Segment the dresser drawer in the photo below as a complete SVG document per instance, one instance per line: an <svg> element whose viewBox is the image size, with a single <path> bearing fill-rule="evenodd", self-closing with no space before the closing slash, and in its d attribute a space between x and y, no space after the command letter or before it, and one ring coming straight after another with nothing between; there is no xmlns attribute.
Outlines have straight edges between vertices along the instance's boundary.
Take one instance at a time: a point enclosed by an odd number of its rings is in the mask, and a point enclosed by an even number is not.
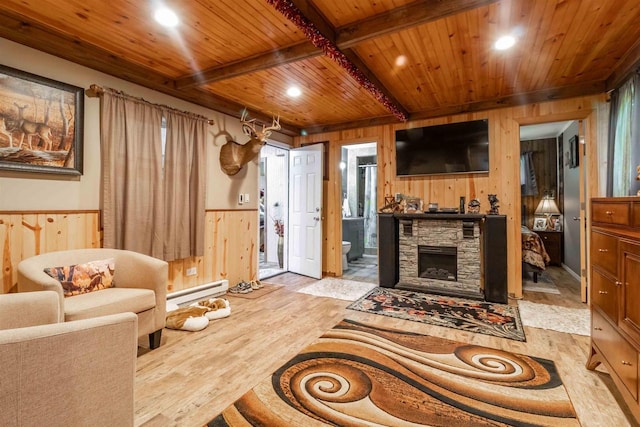
<svg viewBox="0 0 640 427"><path fill-rule="evenodd" d="M591 259L592 265L597 266L601 268L615 277L618 278L618 240L616 237L601 233L596 231L592 231L591 246Z"/></svg>
<svg viewBox="0 0 640 427"><path fill-rule="evenodd" d="M592 310L592 329L591 333L593 341L600 350L611 368L614 372L610 372L620 378L629 393L637 400L638 392L638 353L617 331L597 310Z"/></svg>
<svg viewBox="0 0 640 427"><path fill-rule="evenodd" d="M620 225L631 225L630 216L630 204L626 202L592 202L592 223L598 223Z"/></svg>
<svg viewBox="0 0 640 427"><path fill-rule="evenodd" d="M616 323L618 319L618 285L598 271L596 270L592 270L592 303L600 308L609 318L614 323Z"/></svg>

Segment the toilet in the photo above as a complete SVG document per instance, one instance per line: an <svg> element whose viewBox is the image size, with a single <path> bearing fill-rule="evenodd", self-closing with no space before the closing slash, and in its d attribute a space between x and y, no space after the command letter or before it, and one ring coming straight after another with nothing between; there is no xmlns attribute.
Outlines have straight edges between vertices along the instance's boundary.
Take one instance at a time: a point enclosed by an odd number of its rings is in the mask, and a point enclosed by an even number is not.
<svg viewBox="0 0 640 427"><path fill-rule="evenodd" d="M343 258L342 265L342 269L343 271L347 269L348 268L348 264L347 255L351 248L351 242L347 241L342 241L342 254Z"/></svg>

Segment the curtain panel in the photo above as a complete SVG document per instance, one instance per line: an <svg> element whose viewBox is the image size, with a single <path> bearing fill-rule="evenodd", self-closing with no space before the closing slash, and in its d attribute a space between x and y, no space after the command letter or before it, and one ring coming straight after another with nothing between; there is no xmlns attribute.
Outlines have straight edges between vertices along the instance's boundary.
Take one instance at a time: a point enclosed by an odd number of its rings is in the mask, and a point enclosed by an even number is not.
<svg viewBox="0 0 640 427"><path fill-rule="evenodd" d="M163 258L163 239L162 232L164 213L164 201L162 171L162 150L161 139L162 111L149 105L114 94L105 92L102 97L101 114L101 147L103 198L104 247L131 250L159 258Z"/></svg>
<svg viewBox="0 0 640 427"><path fill-rule="evenodd" d="M166 121L165 171L164 175L165 185L165 231L164 260L169 261L190 257L204 255L205 195L205 146L207 123L201 120L195 120L183 115L167 111Z"/></svg>
<svg viewBox="0 0 640 427"><path fill-rule="evenodd" d="M171 110L112 90L105 90L101 97L101 129L104 247L131 250L168 261L204 255L205 188L205 147L207 124L205 119L185 113ZM166 136L164 151L162 134L163 118L165 119Z"/></svg>
<svg viewBox="0 0 640 427"><path fill-rule="evenodd" d="M613 91L611 95L611 105L609 123L609 136L607 196L624 196L635 195L640 188L639 171L636 169L640 164L640 77L637 73L619 88Z"/></svg>

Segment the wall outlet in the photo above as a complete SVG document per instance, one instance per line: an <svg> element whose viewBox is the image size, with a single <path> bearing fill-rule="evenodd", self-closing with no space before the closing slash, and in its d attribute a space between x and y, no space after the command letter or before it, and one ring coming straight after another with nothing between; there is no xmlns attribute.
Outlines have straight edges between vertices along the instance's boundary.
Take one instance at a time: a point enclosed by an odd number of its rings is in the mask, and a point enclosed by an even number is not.
<svg viewBox="0 0 640 427"><path fill-rule="evenodd" d="M197 268L195 267L191 267L193 268L188 268L186 271L186 275L188 276L192 276L197 275Z"/></svg>
<svg viewBox="0 0 640 427"><path fill-rule="evenodd" d="M238 204L240 204L240 205L244 203L244 194L240 193L238 197Z"/></svg>
<svg viewBox="0 0 640 427"><path fill-rule="evenodd" d="M244 201L245 203L249 203L250 199L249 198L249 193L245 193L244 196Z"/></svg>

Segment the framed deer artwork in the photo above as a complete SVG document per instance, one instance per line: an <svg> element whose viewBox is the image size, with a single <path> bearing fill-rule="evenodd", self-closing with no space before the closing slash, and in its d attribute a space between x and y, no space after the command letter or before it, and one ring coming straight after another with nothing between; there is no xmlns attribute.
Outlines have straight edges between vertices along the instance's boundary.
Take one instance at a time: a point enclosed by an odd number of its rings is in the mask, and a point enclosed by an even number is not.
<svg viewBox="0 0 640 427"><path fill-rule="evenodd" d="M0 65L0 169L7 170L58 174L81 175L83 171L83 134L84 92L82 88L42 77L12 68Z"/></svg>

